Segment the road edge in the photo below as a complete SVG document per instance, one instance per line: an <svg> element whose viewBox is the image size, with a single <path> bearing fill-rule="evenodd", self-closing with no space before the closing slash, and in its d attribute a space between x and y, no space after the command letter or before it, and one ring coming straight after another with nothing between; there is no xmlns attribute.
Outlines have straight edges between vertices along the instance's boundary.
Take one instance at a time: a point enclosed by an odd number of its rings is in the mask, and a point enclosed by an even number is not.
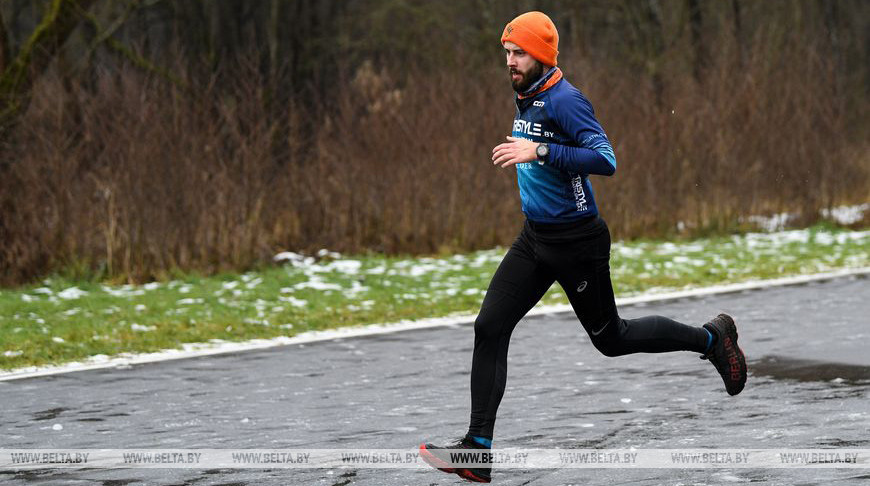
<svg viewBox="0 0 870 486"><path fill-rule="evenodd" d="M235 342L225 342L191 343L183 345L183 349L170 349L152 353L134 354L123 354L115 357L85 362L73 362L51 366L18 368L8 371L0 371L0 382L70 373L80 371L114 368L125 368L135 365L267 349L281 346L298 345L338 339L351 338L430 328L468 324L474 321L476 314L461 315L381 324L373 324L318 331L308 331L292 337L282 337ZM717 285L693 289L649 294L615 299L617 306L625 306L755 290L773 287L798 285L847 277L870 275L870 267L859 267L812 274L800 275L775 279L755 280L732 284ZM569 304L536 306L526 316L532 316L568 312L574 312Z"/></svg>

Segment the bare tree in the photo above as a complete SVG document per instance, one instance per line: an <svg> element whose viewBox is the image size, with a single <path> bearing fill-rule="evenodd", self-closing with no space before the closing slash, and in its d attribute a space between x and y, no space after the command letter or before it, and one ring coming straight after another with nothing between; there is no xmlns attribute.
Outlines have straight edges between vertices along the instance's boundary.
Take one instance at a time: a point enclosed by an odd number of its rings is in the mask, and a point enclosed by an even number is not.
<svg viewBox="0 0 870 486"><path fill-rule="evenodd" d="M29 92L35 81L48 67L51 61L82 19L84 13L96 0L52 0L47 7L41 20L29 37L14 56L9 56L9 61L4 63L4 69L0 78L0 140L4 137L18 115L29 102ZM3 46L8 49L8 37L4 35ZM9 54L3 53L4 59Z"/></svg>
<svg viewBox="0 0 870 486"><path fill-rule="evenodd" d="M742 25L740 0L731 0L732 14L732 29L737 49L738 63L741 68L744 65L745 61L743 32Z"/></svg>
<svg viewBox="0 0 870 486"><path fill-rule="evenodd" d="M661 105L664 91L664 83L662 73L662 65L665 47L661 6L657 0L645 0L641 2L630 0L625 0L621 5L623 13L627 18L632 40L633 49L636 53L635 57L640 61L651 80L658 105Z"/></svg>
<svg viewBox="0 0 870 486"><path fill-rule="evenodd" d="M706 48L702 34L703 30L703 22L701 6L699 0L687 0L687 5L689 13L689 19L691 39L694 53L693 66L693 73L696 81L701 82L705 66L707 61L706 56Z"/></svg>

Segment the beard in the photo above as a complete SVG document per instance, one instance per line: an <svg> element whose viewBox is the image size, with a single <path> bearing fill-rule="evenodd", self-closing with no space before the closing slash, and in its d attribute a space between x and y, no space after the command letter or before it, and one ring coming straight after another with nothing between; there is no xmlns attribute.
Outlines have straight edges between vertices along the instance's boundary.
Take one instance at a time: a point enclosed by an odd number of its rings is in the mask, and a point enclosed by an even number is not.
<svg viewBox="0 0 870 486"><path fill-rule="evenodd" d="M514 91L518 93L523 93L536 81L542 77L544 73L544 66L539 62L535 62L533 66L526 72L523 72L512 68L508 71L511 76L511 84ZM513 74L519 74L520 78L515 81L512 77Z"/></svg>

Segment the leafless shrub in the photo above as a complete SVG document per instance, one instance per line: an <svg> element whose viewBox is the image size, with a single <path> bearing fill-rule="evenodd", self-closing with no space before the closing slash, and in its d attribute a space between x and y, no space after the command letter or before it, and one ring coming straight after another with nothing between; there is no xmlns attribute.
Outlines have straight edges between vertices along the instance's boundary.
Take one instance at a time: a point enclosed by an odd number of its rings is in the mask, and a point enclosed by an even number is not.
<svg viewBox="0 0 870 486"><path fill-rule="evenodd" d="M198 87L195 95L132 68L97 76L96 88L47 76L35 89L31 106L16 135L0 153L0 282L13 285L66 269L130 282L163 277L176 270L211 272L252 267L281 249L314 250L325 247L345 252L431 253L509 245L522 222L515 173L492 167L489 151L509 134L514 107L504 68L490 67L434 73L366 64L328 101L329 109L273 105L267 82L246 66L224 71L221 82ZM844 99L827 96L834 88L835 66L813 47L795 43L773 60L766 58L759 38L746 60L737 60L726 45L713 59L703 78L664 76L661 92L616 61L564 58L565 76L588 95L613 143L619 164L615 177L593 179L604 214L617 237L671 234L679 222L691 232L732 229L740 216L779 211L801 212L810 223L824 206L867 201L870 172L867 140L850 128Z"/></svg>

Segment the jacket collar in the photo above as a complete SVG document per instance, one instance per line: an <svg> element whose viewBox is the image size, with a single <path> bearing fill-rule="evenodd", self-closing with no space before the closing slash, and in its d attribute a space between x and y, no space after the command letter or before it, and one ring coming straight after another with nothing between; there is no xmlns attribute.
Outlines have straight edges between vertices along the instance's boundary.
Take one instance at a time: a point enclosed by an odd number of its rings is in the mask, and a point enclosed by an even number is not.
<svg viewBox="0 0 870 486"><path fill-rule="evenodd" d="M561 69L557 67L553 67L538 80L534 83L525 91L517 95L518 99L525 99L536 95L548 89L557 83L562 79L562 73Z"/></svg>

